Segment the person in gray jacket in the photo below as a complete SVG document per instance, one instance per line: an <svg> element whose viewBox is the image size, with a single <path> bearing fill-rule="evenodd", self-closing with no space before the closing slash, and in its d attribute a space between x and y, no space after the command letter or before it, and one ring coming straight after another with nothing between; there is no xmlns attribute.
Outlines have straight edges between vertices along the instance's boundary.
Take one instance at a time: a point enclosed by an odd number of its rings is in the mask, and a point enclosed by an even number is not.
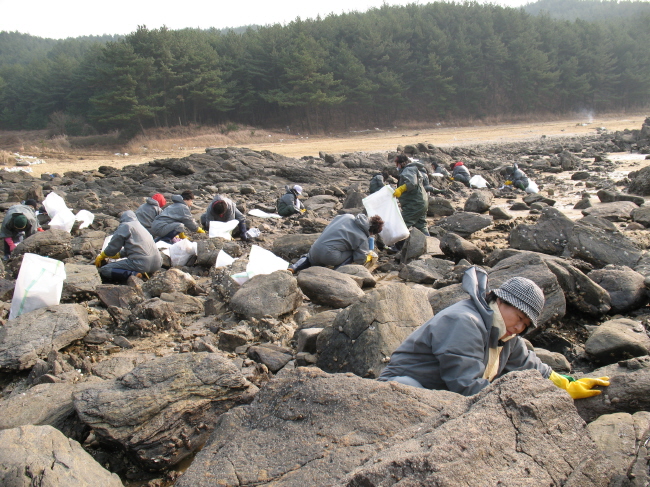
<svg viewBox="0 0 650 487"><path fill-rule="evenodd" d="M453 180L458 181L462 183L469 188L471 175L468 169L463 162L459 161L451 164L452 176Z"/></svg>
<svg viewBox="0 0 650 487"><path fill-rule="evenodd" d="M206 233L199 226L192 216L190 209L193 203L194 197L192 191L186 191L179 195L172 196L172 204L166 207L154 220L151 226L151 233L154 237L156 241L163 241L168 243L172 243L172 239L178 236L180 238L187 238L185 231L187 230L200 233Z"/></svg>
<svg viewBox="0 0 650 487"><path fill-rule="evenodd" d="M134 212L139 222L151 233L151 225L153 221L161 212L166 203L164 196L160 193L156 193L151 198L147 198L144 204L143 204Z"/></svg>
<svg viewBox="0 0 650 487"><path fill-rule="evenodd" d="M298 185L291 186L285 186L286 193L277 200L277 211L279 215L284 217L303 212L305 211L298 197L302 194L302 187Z"/></svg>
<svg viewBox="0 0 650 487"><path fill-rule="evenodd" d="M100 275L104 278L111 281L124 282L132 275L140 277L148 277L160 269L162 265L162 259L152 236L138 220L134 212L129 210L122 213L120 223L107 246L96 258L95 264L99 269ZM105 264L106 258L116 258L121 260Z"/></svg>
<svg viewBox="0 0 650 487"><path fill-rule="evenodd" d="M384 223L380 216L376 215L370 218L363 214L356 215L344 214L334 218L311 247L308 253L300 258L296 263L288 268L292 273L296 273L313 265L322 266L332 266L336 268L351 263L363 264L371 260L373 254L369 247L368 238L372 235L376 235L382 231Z"/></svg>
<svg viewBox="0 0 650 487"><path fill-rule="evenodd" d="M200 216L200 221L203 228L209 232L209 226L211 221L226 222L233 220L238 220L238 230L233 232L234 238L238 236L244 241L248 240L246 223L244 215L238 210L235 203L231 200L221 195L216 195L208 207L205 213Z"/></svg>
<svg viewBox="0 0 650 487"><path fill-rule="evenodd" d="M572 380L556 373L527 348L520 335L529 327L536 327L545 302L543 291L531 280L521 277L511 278L488 294L488 274L481 268L475 266L468 269L463 276L462 288L470 297L441 311L411 334L393 353L389 363L380 375L378 380L399 382L404 384L427 389L447 390L468 396L478 393L495 379L515 370L535 369L558 386L566 390L575 399L600 394L600 391L592 389L594 385L609 386L608 378Z"/></svg>
<svg viewBox="0 0 650 487"><path fill-rule="evenodd" d="M8 259L18 243L22 242L26 238L32 235L38 231L42 231L38 222L36 215L36 211L38 204L34 199L29 199L20 204L14 205L8 208L0 228L0 238L2 238L4 246L4 260Z"/></svg>
<svg viewBox="0 0 650 487"><path fill-rule="evenodd" d="M509 182L514 187L525 191L529 184L529 179L525 173L525 172L520 169L516 163L514 163L510 174L509 181L505 181L507 186Z"/></svg>

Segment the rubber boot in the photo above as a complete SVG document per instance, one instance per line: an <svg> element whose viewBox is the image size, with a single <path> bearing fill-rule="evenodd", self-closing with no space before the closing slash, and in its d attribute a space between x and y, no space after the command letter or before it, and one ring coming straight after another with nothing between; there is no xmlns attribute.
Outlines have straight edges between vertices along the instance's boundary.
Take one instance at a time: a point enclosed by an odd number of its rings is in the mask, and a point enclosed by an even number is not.
<svg viewBox="0 0 650 487"><path fill-rule="evenodd" d="M294 274L295 274L301 270L311 267L311 263L307 254L301 257L296 263L290 266L289 265L289 270Z"/></svg>

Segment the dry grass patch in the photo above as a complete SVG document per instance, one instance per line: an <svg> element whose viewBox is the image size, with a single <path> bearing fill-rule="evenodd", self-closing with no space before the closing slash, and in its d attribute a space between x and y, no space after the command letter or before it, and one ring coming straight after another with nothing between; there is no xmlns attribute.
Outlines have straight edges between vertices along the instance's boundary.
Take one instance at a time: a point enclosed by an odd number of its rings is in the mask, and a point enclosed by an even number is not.
<svg viewBox="0 0 650 487"><path fill-rule="evenodd" d="M0 165L15 165L16 159L14 155L8 151L0 150Z"/></svg>

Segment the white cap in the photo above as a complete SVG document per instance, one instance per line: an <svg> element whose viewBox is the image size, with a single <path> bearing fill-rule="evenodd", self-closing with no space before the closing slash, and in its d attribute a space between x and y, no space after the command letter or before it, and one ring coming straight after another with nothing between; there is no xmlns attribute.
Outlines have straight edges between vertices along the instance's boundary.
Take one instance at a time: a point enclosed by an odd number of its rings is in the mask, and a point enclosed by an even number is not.
<svg viewBox="0 0 650 487"><path fill-rule="evenodd" d="M296 192L298 194L302 194L302 187L299 185L294 185L293 188Z"/></svg>

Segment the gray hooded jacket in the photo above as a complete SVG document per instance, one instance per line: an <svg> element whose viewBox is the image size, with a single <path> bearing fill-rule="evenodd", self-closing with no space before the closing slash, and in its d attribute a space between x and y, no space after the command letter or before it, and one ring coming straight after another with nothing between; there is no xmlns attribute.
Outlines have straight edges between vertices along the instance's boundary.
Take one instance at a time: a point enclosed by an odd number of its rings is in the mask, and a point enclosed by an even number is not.
<svg viewBox="0 0 650 487"><path fill-rule="evenodd" d="M185 232L186 229L195 232L199 227L197 223L192 216L189 205L185 204L181 195L173 195L172 200L173 204L168 206L156 217L151 226L151 232L154 237L164 237L174 230L178 233Z"/></svg>
<svg viewBox="0 0 650 487"><path fill-rule="evenodd" d="M135 212L135 214L139 222L149 231L151 231L151 226L154 220L162 211L160 207L158 202L154 198L147 198L145 203L140 206Z"/></svg>
<svg viewBox="0 0 650 487"><path fill-rule="evenodd" d="M115 231L111 240L104 250L105 254L109 256L113 256L119 252L121 257L126 257L127 261L119 261L108 265L119 268L123 268L140 272L152 273L158 271L161 267L162 263L162 259L151 234L141 225L133 211L128 210L123 213L120 220L120 224Z"/></svg>
<svg viewBox="0 0 650 487"><path fill-rule="evenodd" d="M344 214L334 218L311 247L308 256L312 265L323 266L338 266L351 257L354 263L363 264L369 251L368 243L369 231L369 222L367 216L363 214L356 215Z"/></svg>
<svg viewBox="0 0 650 487"><path fill-rule="evenodd" d="M10 207L6 213L1 227L0 228L0 238L16 237L20 232L25 231L25 238L26 238L34 234L40 226L39 226L34 209L29 205L18 204ZM27 225L24 230L17 230L11 227L11 222L12 216L17 213L22 214L27 218Z"/></svg>
<svg viewBox="0 0 650 487"><path fill-rule="evenodd" d="M473 267L466 271L461 284L470 297L443 310L414 331L393 353L389 363L380 375L379 380L390 381L392 377L407 376L417 380L426 389L447 390L468 396L476 394L490 383L483 376L489 357L489 349L503 345L499 358L498 377L515 370L536 369L547 379L553 370L541 362L535 354L527 349L522 338L517 336L508 341L499 343L499 330L493 326L493 313L485 299L488 281L487 274L481 268Z"/></svg>
<svg viewBox="0 0 650 487"><path fill-rule="evenodd" d="M216 195L208 207L205 213L202 214L200 218L201 223L207 231L209 228L209 222L214 221L223 222L227 222L235 219L239 221L239 225L245 224L245 217L237 208L235 203L231 200L221 195ZM224 214L222 215L217 214L213 209L213 204L219 201L223 201L227 205Z"/></svg>

